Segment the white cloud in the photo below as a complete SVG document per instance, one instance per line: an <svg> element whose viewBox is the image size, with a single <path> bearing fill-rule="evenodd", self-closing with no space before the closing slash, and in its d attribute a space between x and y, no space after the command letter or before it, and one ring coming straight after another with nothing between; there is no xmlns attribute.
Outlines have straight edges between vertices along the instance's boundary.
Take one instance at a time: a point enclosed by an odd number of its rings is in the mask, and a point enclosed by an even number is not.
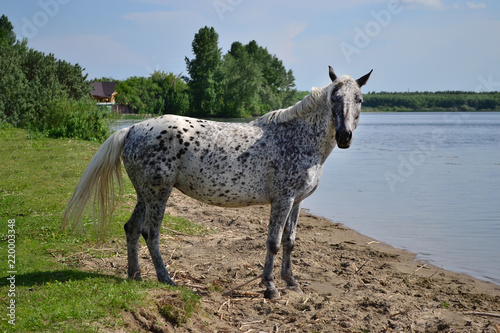
<svg viewBox="0 0 500 333"><path fill-rule="evenodd" d="M486 9L486 5L484 3L480 3L468 2L466 3L468 8L474 10Z"/></svg>
<svg viewBox="0 0 500 333"><path fill-rule="evenodd" d="M402 3L411 7L419 8L423 8L433 10L440 10L447 9L447 7L443 4L442 0L403 0Z"/></svg>
<svg viewBox="0 0 500 333"><path fill-rule="evenodd" d="M456 3L450 6L445 5L442 0L402 0L402 3L411 8L422 8L430 10L442 10L453 9L458 10L462 9L479 10L486 8L486 4L482 3L470 2L466 2L465 6L461 4Z"/></svg>

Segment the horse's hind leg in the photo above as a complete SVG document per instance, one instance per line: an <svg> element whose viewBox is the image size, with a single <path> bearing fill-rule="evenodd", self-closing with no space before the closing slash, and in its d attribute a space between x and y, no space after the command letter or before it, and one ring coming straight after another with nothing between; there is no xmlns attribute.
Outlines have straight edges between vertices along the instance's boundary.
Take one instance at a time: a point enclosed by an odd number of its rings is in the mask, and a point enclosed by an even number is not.
<svg viewBox="0 0 500 333"><path fill-rule="evenodd" d="M156 201L146 202L146 209L145 222L142 230L142 234L147 244L157 275L159 281L175 286L176 285L172 280L166 268L159 248L160 232L161 225L163 218L167 200L171 192L171 188L166 195L164 194L158 195Z"/></svg>
<svg viewBox="0 0 500 333"><path fill-rule="evenodd" d="M266 285L266 290L263 297L271 299L279 298L279 292L274 283L273 272L275 257L279 250L283 233L284 227L293 204L293 200L287 198L283 198L272 203L271 208L271 214L268 234L267 243L267 253L262 278L262 283Z"/></svg>
<svg viewBox="0 0 500 333"><path fill-rule="evenodd" d="M295 242L296 230L297 222L300 210L301 203L299 203L294 205L287 220L285 228L282 239L283 248L282 277L286 281L288 290L289 288L298 292L301 292L300 288L298 284L292 274L291 267L291 254L294 248Z"/></svg>
<svg viewBox="0 0 500 333"><path fill-rule="evenodd" d="M142 226L144 222L145 214L146 210L144 201L138 196L138 201L132 214L128 222L124 226L126 234L127 245L128 265L128 278L135 280L142 280L140 272L138 254L138 243L141 233Z"/></svg>

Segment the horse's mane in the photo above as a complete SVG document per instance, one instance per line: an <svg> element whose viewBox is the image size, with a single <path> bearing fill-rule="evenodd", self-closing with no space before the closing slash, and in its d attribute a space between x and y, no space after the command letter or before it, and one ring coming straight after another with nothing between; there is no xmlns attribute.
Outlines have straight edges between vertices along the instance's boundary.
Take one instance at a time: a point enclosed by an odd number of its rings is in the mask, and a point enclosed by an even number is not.
<svg viewBox="0 0 500 333"><path fill-rule="evenodd" d="M351 78L347 76L342 76L334 82L322 88L313 87L311 93L302 100L290 107L283 109L272 111L254 120L254 123L260 124L279 123L287 122L299 118L304 118L308 112L323 107L327 107L330 102L328 97L334 89L337 89Z"/></svg>

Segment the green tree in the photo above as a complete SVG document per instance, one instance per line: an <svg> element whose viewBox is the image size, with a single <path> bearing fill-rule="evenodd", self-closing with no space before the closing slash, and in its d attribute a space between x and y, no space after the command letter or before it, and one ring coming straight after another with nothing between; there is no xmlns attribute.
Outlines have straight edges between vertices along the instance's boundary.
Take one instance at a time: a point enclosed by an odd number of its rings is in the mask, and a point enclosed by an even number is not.
<svg viewBox="0 0 500 333"><path fill-rule="evenodd" d="M162 97L162 92L160 86L152 80L147 78L134 76L129 78L126 80L119 82L115 89L117 93L116 99L117 103L128 105L139 113L144 114L161 114L164 108L164 101Z"/></svg>
<svg viewBox="0 0 500 333"><path fill-rule="evenodd" d="M175 76L172 72L168 73L161 71L156 71L151 74L150 79L160 87L162 97L164 101L164 108L162 111L163 114L170 114L187 115L189 112L189 91L187 85L182 78L181 74Z"/></svg>
<svg viewBox="0 0 500 333"><path fill-rule="evenodd" d="M28 97L27 85L28 83L21 67L21 54L26 48L27 41L18 42L11 23L5 15L2 15L0 19L0 112L0 122L8 122L18 127L21 124L23 115L29 112L31 108Z"/></svg>
<svg viewBox="0 0 500 333"><path fill-rule="evenodd" d="M19 50L8 43L1 42L0 45L0 74L0 122L7 122L15 126L19 126L22 124L23 116L31 112L32 107L28 89L28 82L21 68L21 58L19 54Z"/></svg>
<svg viewBox="0 0 500 333"><path fill-rule="evenodd" d="M0 19L0 43L5 43L11 46L15 44L17 40L15 34L13 30L14 28L12 24L5 15L2 15Z"/></svg>
<svg viewBox="0 0 500 333"><path fill-rule="evenodd" d="M261 69L248 53L241 43L237 42L232 44L231 49L224 57L225 80L224 83L224 113L220 116L231 117L239 117L246 115L258 114L260 110L260 105L261 99L259 94L262 86L263 80Z"/></svg>
<svg viewBox="0 0 500 333"><path fill-rule="evenodd" d="M267 49L260 46L254 40L243 46L240 42L234 42L231 47L230 51L224 56L225 67L224 96L225 115L227 116L248 115L246 114L258 115L268 111L286 107L296 102L296 92L292 70L286 70L281 60L274 55L270 54Z"/></svg>
<svg viewBox="0 0 500 333"><path fill-rule="evenodd" d="M192 50L195 57L192 59L185 58L188 72L190 77L188 82L190 89L192 102L191 109L193 114L201 116L208 116L215 115L220 112L222 91L222 82L224 74L222 63L222 55L221 50L218 46L218 35L213 27L209 28L205 26L195 35L192 44Z"/></svg>
<svg viewBox="0 0 500 333"><path fill-rule="evenodd" d="M21 57L21 68L27 81L30 101L33 106L31 112L24 114L22 121L24 125L36 130L40 130L45 128L48 124L44 124L44 114L54 101L62 98L78 100L88 95L90 91L90 85L86 78L87 76L82 73L83 69L78 65L72 65L64 61L56 59L53 54L46 54L29 48Z"/></svg>
<svg viewBox="0 0 500 333"><path fill-rule="evenodd" d="M263 88L261 91L262 106L266 109L262 111L267 111L290 106L295 100L295 96L296 92L293 73L290 69L287 71L281 60L275 55L270 54L266 48L259 46L254 39L245 46L246 50L258 65L260 67L264 81L263 82Z"/></svg>

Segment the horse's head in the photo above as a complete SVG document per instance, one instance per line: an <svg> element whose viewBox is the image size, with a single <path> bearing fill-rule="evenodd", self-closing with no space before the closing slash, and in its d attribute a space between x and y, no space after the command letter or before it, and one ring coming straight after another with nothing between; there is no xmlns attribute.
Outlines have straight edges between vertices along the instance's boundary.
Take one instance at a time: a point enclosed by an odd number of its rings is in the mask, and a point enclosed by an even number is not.
<svg viewBox="0 0 500 333"><path fill-rule="evenodd" d="M336 131L335 136L338 148L349 148L352 140L352 133L358 124L362 100L361 87L366 84L373 70L357 80L345 75L341 77L337 77L332 68L329 65L329 73L333 86L330 98Z"/></svg>

